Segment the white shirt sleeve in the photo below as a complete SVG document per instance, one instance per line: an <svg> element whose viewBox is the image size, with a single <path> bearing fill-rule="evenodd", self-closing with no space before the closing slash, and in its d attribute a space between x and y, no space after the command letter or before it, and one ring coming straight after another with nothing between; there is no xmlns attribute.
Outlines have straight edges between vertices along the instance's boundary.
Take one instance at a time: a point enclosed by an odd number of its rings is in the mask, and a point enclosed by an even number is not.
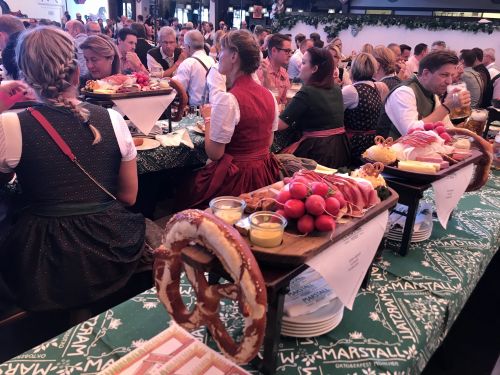
<svg viewBox="0 0 500 375"><path fill-rule="evenodd" d="M11 112L7 112L0 115L0 172L5 173L10 173L19 163L22 151L22 134L19 119L16 113Z"/></svg>
<svg viewBox="0 0 500 375"><path fill-rule="evenodd" d="M210 140L227 145L231 140L235 127L240 122L240 112L238 102L233 94L225 92L220 92L211 98L212 104L210 127Z"/></svg>
<svg viewBox="0 0 500 375"><path fill-rule="evenodd" d="M424 123L422 120L418 120L419 115L418 114L415 94L410 87L402 86L394 91L388 98L385 105L385 110L389 118L401 134L406 135L409 129L415 127L422 127Z"/></svg>
<svg viewBox="0 0 500 375"><path fill-rule="evenodd" d="M342 93L344 105L344 109L353 109L357 107L359 102L359 97L358 93L356 89L353 85L347 85L349 86L344 86L342 89Z"/></svg>
<svg viewBox="0 0 500 375"><path fill-rule="evenodd" d="M272 131L277 131L278 129L279 119L280 109L278 104L274 95L273 94L273 99L275 106L275 117L273 121L272 127Z"/></svg>
<svg viewBox="0 0 500 375"><path fill-rule="evenodd" d="M174 77L171 79L173 79L179 82L184 88L187 92L190 79L191 66L192 62L195 59L185 59L179 66Z"/></svg>
<svg viewBox="0 0 500 375"><path fill-rule="evenodd" d="M108 113L109 113L114 132L119 146L122 157L122 161L129 161L135 159L137 155L137 151L135 146L131 135L127 125L125 121L121 115L116 111L112 109L108 109Z"/></svg>
<svg viewBox="0 0 500 375"><path fill-rule="evenodd" d="M163 68L159 62L153 57L149 54L147 54L147 67L150 72L153 67L163 69Z"/></svg>
<svg viewBox="0 0 500 375"><path fill-rule="evenodd" d="M212 101L211 97L215 97L218 93L222 92L226 92L226 76L219 73L218 68L218 64L216 64L210 68L207 77L207 84L209 89L209 93L210 101Z"/></svg>

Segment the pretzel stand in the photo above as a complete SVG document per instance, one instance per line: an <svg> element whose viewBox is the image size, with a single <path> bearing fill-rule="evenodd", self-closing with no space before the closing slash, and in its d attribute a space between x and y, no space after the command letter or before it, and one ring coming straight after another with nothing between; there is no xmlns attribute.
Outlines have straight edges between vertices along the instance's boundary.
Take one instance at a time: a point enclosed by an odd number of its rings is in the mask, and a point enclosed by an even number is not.
<svg viewBox="0 0 500 375"><path fill-rule="evenodd" d="M200 210L185 210L173 216L166 227L162 246L155 252L154 275L158 295L168 312L177 323L189 330L205 325L222 352L236 363L246 363L250 361L263 374L274 374L276 370L277 352L280 339L285 296L291 280L308 268L306 261L342 239L396 204L398 195L391 189L391 196L367 211L363 217L354 218L347 223L338 226L333 235L299 237L285 232L282 244L274 248L264 248L249 244L249 239L243 239L236 230L213 215ZM239 309L245 323L241 337L236 341L226 332L224 324L220 321L219 304L222 298L237 301ZM185 272L196 296L197 301L194 310L188 311L182 300L179 291L181 272ZM256 355L263 343L262 360ZM229 283L218 284L220 276ZM216 276L206 279L205 272Z"/></svg>

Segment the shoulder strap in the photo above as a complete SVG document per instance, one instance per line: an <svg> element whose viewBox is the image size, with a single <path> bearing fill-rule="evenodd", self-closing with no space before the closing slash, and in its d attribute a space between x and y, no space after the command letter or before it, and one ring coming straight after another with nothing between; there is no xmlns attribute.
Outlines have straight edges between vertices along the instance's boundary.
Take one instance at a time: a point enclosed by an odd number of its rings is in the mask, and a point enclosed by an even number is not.
<svg viewBox="0 0 500 375"><path fill-rule="evenodd" d="M90 179L102 190L114 200L117 198L112 194L94 178L88 173L78 161L76 157L69 146L62 138L59 133L55 130L48 120L37 110L31 107L27 108L30 113L44 129L64 154Z"/></svg>
<svg viewBox="0 0 500 375"><path fill-rule="evenodd" d="M197 57L193 56L189 57L192 58L196 60L202 65L206 72L207 74L209 70L209 69L203 62L202 60Z"/></svg>

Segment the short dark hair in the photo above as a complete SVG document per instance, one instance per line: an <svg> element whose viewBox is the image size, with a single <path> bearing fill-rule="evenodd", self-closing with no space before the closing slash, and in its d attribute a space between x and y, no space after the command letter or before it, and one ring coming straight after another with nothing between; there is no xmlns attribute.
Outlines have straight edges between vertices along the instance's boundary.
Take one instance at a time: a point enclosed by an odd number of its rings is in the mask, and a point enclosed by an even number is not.
<svg viewBox="0 0 500 375"><path fill-rule="evenodd" d="M285 41L291 41L291 38L286 35L278 33L276 33L271 36L268 43L268 51L271 51L273 47L274 48L282 48L284 40Z"/></svg>
<svg viewBox="0 0 500 375"><path fill-rule="evenodd" d="M474 51L469 49L464 49L463 51L462 49L460 56L460 60L463 60L465 68L466 67L473 67L475 63L477 57Z"/></svg>
<svg viewBox="0 0 500 375"><path fill-rule="evenodd" d="M331 89L334 85L333 70L334 72L334 62L333 58L331 54L328 50L323 48L311 47L305 52L309 54L311 66L316 66L318 67L317 71L313 73L306 84L309 85L325 89Z"/></svg>
<svg viewBox="0 0 500 375"><path fill-rule="evenodd" d="M133 35L137 37L137 33L129 28L123 28L119 30L117 34L117 40L125 41L128 35Z"/></svg>
<svg viewBox="0 0 500 375"><path fill-rule="evenodd" d="M418 56L419 55L428 48L427 44L423 43L420 43L416 45L414 49L414 54Z"/></svg>
<svg viewBox="0 0 500 375"><path fill-rule="evenodd" d="M399 46L401 50L402 54L405 50L411 51L412 49L413 48L406 44L400 44Z"/></svg>
<svg viewBox="0 0 500 375"><path fill-rule="evenodd" d="M295 37L295 42L297 46L300 46L303 40L304 41L306 39L306 35L302 34L303 33L298 33Z"/></svg>
<svg viewBox="0 0 500 375"><path fill-rule="evenodd" d="M146 38L145 26L141 23L137 22L135 22L130 25L130 29L135 32L138 38Z"/></svg>
<svg viewBox="0 0 500 375"><path fill-rule="evenodd" d="M448 64L457 65L459 61L457 56L453 53L448 51L437 51L429 54L424 57L419 63L419 68L418 75L422 75L424 69L428 69L432 74L443 66Z"/></svg>
<svg viewBox="0 0 500 375"><path fill-rule="evenodd" d="M16 61L15 54L15 50L19 36L22 32L15 32L9 36L8 41L6 45L1 54L4 67L7 73L12 79L17 80L20 78L19 73L19 69Z"/></svg>
<svg viewBox="0 0 500 375"><path fill-rule="evenodd" d="M314 32L310 34L310 39L314 40L312 41L321 40L321 38L319 34L315 32Z"/></svg>
<svg viewBox="0 0 500 375"><path fill-rule="evenodd" d="M483 50L477 47L473 48L472 47L472 52L474 53L476 57L479 62L482 62L484 56L483 51Z"/></svg>

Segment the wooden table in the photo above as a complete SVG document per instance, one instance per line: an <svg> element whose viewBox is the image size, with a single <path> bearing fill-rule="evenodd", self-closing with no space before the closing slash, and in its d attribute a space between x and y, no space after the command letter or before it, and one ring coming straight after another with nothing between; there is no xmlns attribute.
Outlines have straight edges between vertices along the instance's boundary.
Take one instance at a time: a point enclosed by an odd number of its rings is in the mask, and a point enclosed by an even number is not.
<svg viewBox="0 0 500 375"><path fill-rule="evenodd" d="M355 218L347 223L338 225L334 235L330 238L329 234L323 234L308 236L298 237L285 232L282 245L274 248L262 248L254 246L247 240L259 264L265 282L268 297L267 322L264 340L264 351L262 361L255 357L253 364L264 374L274 374L276 370L277 353L281 330L285 296L288 292L289 285L292 279L308 268L306 261L332 245L374 218L381 213L394 207L399 198L398 194L391 189L390 197L376 206L368 210L362 218ZM188 247L182 251L183 260L192 266L215 275L210 277L209 282L216 283L220 277L231 280L216 257L206 252L202 247ZM371 270L371 265L367 272L368 276Z"/></svg>
<svg viewBox="0 0 500 375"><path fill-rule="evenodd" d="M383 175L388 185L398 193L399 197L399 202L409 207L407 213L397 211L400 214L406 216L405 226L404 227L402 240L399 246L393 241L387 241L387 246L404 257L408 251L413 233L414 225L418 211L419 203L425 191L432 186L431 183L447 176L461 169L466 166L476 162L482 157L482 153L476 150L472 150L472 156L448 168L441 171L435 175L426 175L419 177L415 173L399 171L395 174L395 170L385 169ZM418 177L412 178L412 174Z"/></svg>

